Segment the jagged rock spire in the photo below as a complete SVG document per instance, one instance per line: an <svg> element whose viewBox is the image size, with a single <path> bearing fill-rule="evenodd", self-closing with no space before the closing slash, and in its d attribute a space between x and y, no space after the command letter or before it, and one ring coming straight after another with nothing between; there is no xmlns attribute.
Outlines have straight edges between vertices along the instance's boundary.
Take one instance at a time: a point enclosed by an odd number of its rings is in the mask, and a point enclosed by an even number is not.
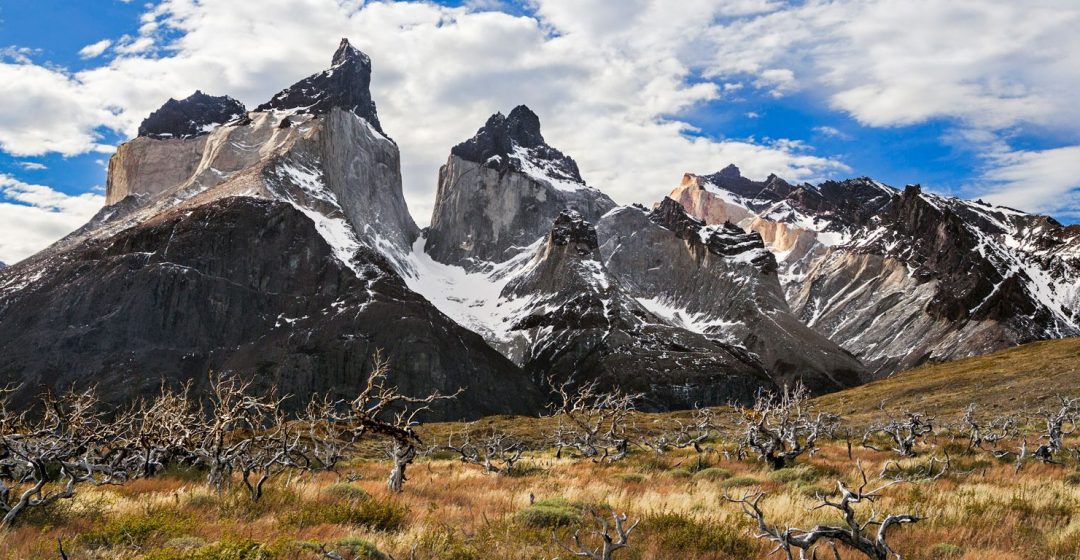
<svg viewBox="0 0 1080 560"><path fill-rule="evenodd" d="M301 113L317 115L326 113L335 107L350 111L361 117L381 133L383 132L370 91L371 73L371 60L367 55L350 44L347 38L343 38L333 56L331 68L308 77L279 92L269 101L257 107L256 111L281 110L294 110Z"/></svg>
<svg viewBox="0 0 1080 560"><path fill-rule="evenodd" d="M523 163L518 149L528 150L529 157L557 177L579 183L584 183L576 163L573 159L547 144L542 136L539 117L526 105L518 105L506 117L500 112L491 116L472 138L453 147L451 153L466 160L502 170L523 171Z"/></svg>
<svg viewBox="0 0 1080 560"><path fill-rule="evenodd" d="M171 99L141 122L137 135L155 138L189 138L208 133L213 127L245 115L246 109L242 103L228 96L210 96L197 89L192 95L182 100Z"/></svg>

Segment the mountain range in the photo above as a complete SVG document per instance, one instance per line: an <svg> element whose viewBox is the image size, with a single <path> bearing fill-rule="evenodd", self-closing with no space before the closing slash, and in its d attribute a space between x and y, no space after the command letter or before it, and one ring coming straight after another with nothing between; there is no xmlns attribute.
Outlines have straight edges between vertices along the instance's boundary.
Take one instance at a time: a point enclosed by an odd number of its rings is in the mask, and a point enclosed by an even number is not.
<svg viewBox="0 0 1080 560"><path fill-rule="evenodd" d="M775 176L753 182L731 165L712 175L687 174L669 196L649 206L621 206L584 179L574 159L545 142L539 117L525 105L491 116L472 137L452 147L440 171L431 225L421 230L409 213L402 191L399 148L380 123L370 89L372 62L343 39L328 69L303 79L250 111L235 99L202 93L164 103L109 160L106 207L81 228L35 256L0 270L0 382L18 382L25 397L40 388L95 383L116 401L156 390L162 381L206 383L208 371L233 372L297 396L319 391L346 396L362 387L377 351L393 363L392 381L408 393L466 391L434 412L444 419L539 412L547 403L548 383L570 380L643 393L642 408L660 410L750 401L756 392L800 380L818 394L849 387L919 364L991 352L1026 341L1080 335L1080 228L1007 208L930 194L913 185L900 191L866 178L795 186Z"/></svg>

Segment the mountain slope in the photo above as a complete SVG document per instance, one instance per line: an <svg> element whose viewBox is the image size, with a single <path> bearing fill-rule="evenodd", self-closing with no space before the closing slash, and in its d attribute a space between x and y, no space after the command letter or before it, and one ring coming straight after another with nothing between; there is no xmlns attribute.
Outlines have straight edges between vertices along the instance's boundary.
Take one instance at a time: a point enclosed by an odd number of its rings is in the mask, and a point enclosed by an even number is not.
<svg viewBox="0 0 1080 560"><path fill-rule="evenodd" d="M334 57L334 80L322 80L323 72L288 90L328 101L321 105L309 103L301 95L279 94L268 111L256 111L193 136L158 129L160 138L139 137L121 146L110 162L108 205L90 223L43 252L0 273L0 378L23 382L26 392L44 385L60 388L74 381L103 384L108 398L119 401L155 388L159 380L204 379L208 370L234 372L280 383L282 390L303 396L314 390L331 390L346 394L361 387L375 350L385 348L400 388L412 392L468 388L466 395L436 412L441 417L473 417L492 412L534 413L545 403L536 386L518 367L407 288L399 275L418 231L404 203L397 146L368 119L367 105L355 102L369 94L350 90L370 78L370 59L343 41ZM189 115L205 104L188 100L170 102L170 108Z"/></svg>
<svg viewBox="0 0 1080 560"><path fill-rule="evenodd" d="M865 423L880 419L882 402L890 410L922 411L943 417L958 417L970 403L975 403L981 412L988 415L1023 414L1028 417L1041 403L1053 404L1056 395L1075 396L1080 382L1080 338L1064 339L1030 343L995 353L938 364L926 365L899 373L892 377L817 398L816 402L824 408L844 415L846 419L856 423Z"/></svg>
<svg viewBox="0 0 1080 560"><path fill-rule="evenodd" d="M718 174L705 176L687 175L671 196L705 221L732 220L747 230L759 232L776 257L789 304L798 318L855 354L880 377L931 360L947 360L986 353L1025 342L1080 334L1080 227L1065 227L1048 217L927 193L914 186L900 191L867 178L794 187L773 176L760 183L744 178L731 166Z"/></svg>

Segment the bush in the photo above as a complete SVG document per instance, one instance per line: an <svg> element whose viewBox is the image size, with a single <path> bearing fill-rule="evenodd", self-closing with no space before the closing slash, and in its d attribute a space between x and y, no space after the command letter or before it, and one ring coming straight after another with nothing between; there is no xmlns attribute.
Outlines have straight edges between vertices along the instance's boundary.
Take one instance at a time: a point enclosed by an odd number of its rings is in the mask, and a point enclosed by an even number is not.
<svg viewBox="0 0 1080 560"><path fill-rule="evenodd" d="M330 495L339 498L352 501L369 499L372 496L364 489L357 485L349 483L336 483L326 487L325 492Z"/></svg>
<svg viewBox="0 0 1080 560"><path fill-rule="evenodd" d="M813 482L822 476L821 472L812 465L798 465L800 466L791 467L769 472L767 476L768 480L779 483L802 482Z"/></svg>
<svg viewBox="0 0 1080 560"><path fill-rule="evenodd" d="M703 480L715 482L725 480L732 477L732 473L726 469L715 467L711 467L698 471L692 475L695 480Z"/></svg>
<svg viewBox="0 0 1080 560"><path fill-rule="evenodd" d="M1072 472L1065 475L1064 480L1065 484L1076 485L1080 485L1080 472Z"/></svg>
<svg viewBox="0 0 1080 560"><path fill-rule="evenodd" d="M146 560L267 560L271 556L262 544L249 540L239 540L235 541L230 540L219 542L192 550L170 548L152 552L143 557Z"/></svg>
<svg viewBox="0 0 1080 560"><path fill-rule="evenodd" d="M752 477L742 476L727 479L720 482L720 486L724 488L730 488L754 486L760 484L760 481Z"/></svg>
<svg viewBox="0 0 1080 560"><path fill-rule="evenodd" d="M370 498L365 500L341 502L302 502L296 507L280 515L278 519L281 524L291 527L300 528L323 524L349 525L363 527L375 531L398 531L404 526L408 510L407 506L388 500L379 500Z"/></svg>
<svg viewBox="0 0 1080 560"><path fill-rule="evenodd" d="M365 540L358 537L345 537L335 543L335 549L339 552L347 552L354 560L390 560L390 557L382 552L373 544Z"/></svg>
<svg viewBox="0 0 1080 560"><path fill-rule="evenodd" d="M660 548L671 557L696 557L701 554L722 553L726 556L737 558L752 558L757 550L757 542L745 535L745 527L742 523L721 525L697 520L674 513L663 513L645 518L641 525L643 534L651 535L660 544Z"/></svg>
<svg viewBox="0 0 1080 560"><path fill-rule="evenodd" d="M683 468L678 468L670 470L666 473L669 477L680 480L683 479L690 479L693 475L687 469Z"/></svg>
<svg viewBox="0 0 1080 560"><path fill-rule="evenodd" d="M644 482L646 479L645 475L638 473L618 473L613 475L612 474L612 478L627 483L636 484Z"/></svg>
<svg viewBox="0 0 1080 560"><path fill-rule="evenodd" d="M582 506L574 504L562 498L551 499L538 501L515 514L515 520L522 525L535 528L552 528L573 525L582 522Z"/></svg>
<svg viewBox="0 0 1080 560"><path fill-rule="evenodd" d="M182 536L191 531L194 526L194 519L189 515L172 511L159 510L147 513L127 514L112 519L99 528L90 530L78 537L77 542L85 547L92 548L112 547L117 545L141 547L154 540Z"/></svg>

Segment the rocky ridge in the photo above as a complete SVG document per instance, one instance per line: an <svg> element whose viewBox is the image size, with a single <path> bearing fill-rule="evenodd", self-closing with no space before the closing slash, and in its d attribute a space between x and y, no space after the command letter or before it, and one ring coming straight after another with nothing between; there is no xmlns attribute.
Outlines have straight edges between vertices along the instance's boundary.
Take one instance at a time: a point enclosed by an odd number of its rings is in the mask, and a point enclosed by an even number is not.
<svg viewBox="0 0 1080 560"><path fill-rule="evenodd" d="M901 191L868 178L793 186L773 177L758 183L729 171L709 176L688 175L672 194L688 211L711 223L734 218L745 230L759 232L776 257L789 303L798 318L860 357L879 376L930 361L948 360L990 352L1028 341L1080 335L1080 228L1063 226L1052 219L982 203L935 195L912 185Z"/></svg>

